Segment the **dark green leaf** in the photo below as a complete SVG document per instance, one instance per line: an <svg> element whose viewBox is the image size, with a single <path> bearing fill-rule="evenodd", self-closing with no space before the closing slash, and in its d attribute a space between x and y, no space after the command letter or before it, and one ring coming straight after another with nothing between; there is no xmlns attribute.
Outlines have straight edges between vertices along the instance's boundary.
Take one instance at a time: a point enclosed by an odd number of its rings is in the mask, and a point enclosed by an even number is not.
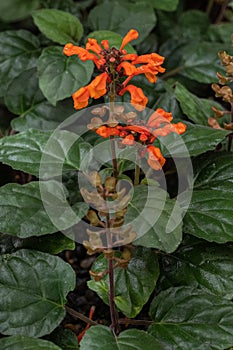
<svg viewBox="0 0 233 350"><path fill-rule="evenodd" d="M48 181L40 184L37 182L31 182L25 185L12 184L8 184L0 188L0 219L0 231L23 238L34 236L38 236L59 231L60 227L55 227L47 213L44 207L48 208L55 211L58 219L61 218L61 225L64 225L63 229L68 228L80 221L79 216L83 217L87 210L87 205L84 203L80 203L79 213L72 215L68 213L68 204L64 194L64 188L58 182L52 181ZM41 192L43 189L43 198L41 198Z"/></svg>
<svg viewBox="0 0 233 350"><path fill-rule="evenodd" d="M31 14L33 10L37 9L39 6L39 0L8 0L6 1L4 0L0 2L0 19L5 22L18 21L23 19L27 17Z"/></svg>
<svg viewBox="0 0 233 350"><path fill-rule="evenodd" d="M65 250L74 250L75 248L75 242L69 238L65 235L59 232L55 232L57 233L46 235L41 236L43 237L30 237L23 240L21 244L23 248L31 249L40 251L52 254L57 254Z"/></svg>
<svg viewBox="0 0 233 350"><path fill-rule="evenodd" d="M213 117L214 115L212 108L213 106L220 110L224 108L223 107L215 101L207 99L199 98L195 95L189 92L182 84L176 82L175 95L181 106L181 108L184 113L189 119L198 124L206 125L207 127L208 123L208 118Z"/></svg>
<svg viewBox="0 0 233 350"><path fill-rule="evenodd" d="M127 268L118 267L114 270L115 286L115 303L119 310L124 313L128 317L135 317L141 310L143 306L148 300L154 288L159 275L159 268L156 253L146 248L135 248L131 259ZM88 282L88 286L93 290L97 292L100 297L108 304L109 286L109 278L107 274L101 281L97 282L93 280ZM102 272L108 268L106 258L101 254L95 261L91 271Z"/></svg>
<svg viewBox="0 0 233 350"><path fill-rule="evenodd" d="M62 45L64 45L69 42L78 42L81 38L83 34L83 27L81 23L78 18L67 12L59 10L53 8L51 9L44 9L38 10L33 12L33 18L35 23L43 34L45 34L47 38Z"/></svg>
<svg viewBox="0 0 233 350"><path fill-rule="evenodd" d="M161 345L164 350L176 349L177 350L191 350L196 349L200 350L225 349L233 344L233 333L231 325L233 320L233 303L211 294L208 294L201 290L185 287L179 288L172 288L165 291L156 296L151 305L150 311L154 324L149 327L149 333L153 335Z"/></svg>
<svg viewBox="0 0 233 350"><path fill-rule="evenodd" d="M134 243L134 244L152 248L157 248L167 252L171 252L175 250L181 241L182 237L182 223L181 210L175 200L169 199L167 196L167 192L157 186L148 186L140 185L135 187L132 199L129 203L125 218L124 224L131 224L138 237Z"/></svg>
<svg viewBox="0 0 233 350"><path fill-rule="evenodd" d="M56 329L46 338L61 347L62 350L77 350L79 349L78 344L77 337L75 333L69 329L61 328L61 327Z"/></svg>
<svg viewBox="0 0 233 350"><path fill-rule="evenodd" d="M162 274L162 284L163 288L175 286L191 286L203 289L208 292L230 300L233 296L233 246L216 245L208 243L200 243L198 244L184 246L172 255L162 256L162 265L164 266L164 270Z"/></svg>
<svg viewBox="0 0 233 350"><path fill-rule="evenodd" d="M233 224L232 217L231 205L233 198L233 165L232 154L223 152L225 153L215 153L208 155L210 156L205 155L194 160L194 173L195 177L194 190L192 195L192 199L184 220L184 230L186 232L209 241L213 241L221 243L232 241Z"/></svg>
<svg viewBox="0 0 233 350"><path fill-rule="evenodd" d="M133 4L129 2L125 1L120 2L118 1L113 1L111 2L105 2L93 8L90 13L88 19L88 23L92 30L108 30L119 33L123 36L132 28L136 29L139 33L139 38L132 42L133 45L137 43L142 42L147 36L156 24L156 18L153 9L149 3L145 6L144 4L140 3ZM142 21L141 18L146 18L146 21ZM106 13L112 14L106 17Z"/></svg>
<svg viewBox="0 0 233 350"><path fill-rule="evenodd" d="M179 0L142 0L142 3L144 3L146 7L148 4L152 6L156 9L158 10L169 11L175 11L179 3ZM135 2L137 1L135 0L134 0Z"/></svg>
<svg viewBox="0 0 233 350"><path fill-rule="evenodd" d="M62 349L51 342L50 342L46 340L31 338L26 336L18 335L16 336L12 336L0 339L0 342L1 350L19 350L21 349L26 350L30 350L34 349L39 350L62 350Z"/></svg>
<svg viewBox="0 0 233 350"><path fill-rule="evenodd" d="M57 128L64 120L73 115L74 111L72 100L67 100L61 101L56 104L56 106L52 106L49 102L45 100L40 103L36 104L32 103L32 107L24 111L19 118L13 119L11 123L13 129L19 131L24 131L30 129L45 130L53 130Z"/></svg>
<svg viewBox="0 0 233 350"><path fill-rule="evenodd" d="M219 188L223 189L231 185L233 189L233 158L231 153L227 152L219 152L201 156L193 160L193 165L195 178L194 189L198 190L199 189L212 189Z"/></svg>
<svg viewBox="0 0 233 350"><path fill-rule="evenodd" d="M30 129L26 131L9 137L8 135L0 140L0 161L11 166L16 169L38 176L40 172L40 177L51 177L62 174L62 166L64 166L63 170L67 171L74 169L79 169L84 158L89 156L91 146L83 141L79 136L71 132L65 130L55 131L54 133Z"/></svg>
<svg viewBox="0 0 233 350"><path fill-rule="evenodd" d="M111 47L115 47L118 49L120 48L122 41L122 37L121 35L109 30L98 30L100 31L95 31L90 33L87 37L94 38L100 43L103 40L108 40L109 42L109 46ZM125 47L125 51L126 49L128 53L136 53L136 52L132 46L133 45L127 44Z"/></svg>
<svg viewBox="0 0 233 350"><path fill-rule="evenodd" d="M59 325L65 315L64 306L66 302L66 294L75 288L75 273L69 265L59 258L45 253L27 250L21 250L11 255L3 256L0 266L0 294L2 302L0 308L0 330L1 334L14 335L20 334L35 337L40 337L49 333Z"/></svg>
<svg viewBox="0 0 233 350"><path fill-rule="evenodd" d="M204 42L200 43L192 44L187 45L185 50L183 52L183 66L181 72L182 75L189 78L202 83L211 83L219 81L216 76L217 72L224 74L224 71L220 63L218 56L218 52L225 49L224 44Z"/></svg>
<svg viewBox="0 0 233 350"><path fill-rule="evenodd" d="M39 84L40 88L47 99L54 105L56 105L56 102L71 96L73 92L77 90L88 83L92 75L93 71L93 64L90 60L83 62L75 55L67 58L60 47L52 46L44 49L39 59L38 71L39 77Z"/></svg>
<svg viewBox="0 0 233 350"><path fill-rule="evenodd" d="M113 334L109 327L99 325L90 328L86 333L80 344L80 350L94 350L98 349L105 350L137 350L141 349L146 350L161 350L163 349L155 339L147 333L141 330L133 329L127 330L123 332L117 337Z"/></svg>
<svg viewBox="0 0 233 350"><path fill-rule="evenodd" d="M36 68L32 68L24 71L20 74L10 83L7 91L4 98L4 101L7 107L12 113L17 114L22 114L33 109L33 107L38 105L45 101L45 99L42 93L39 88L38 83L37 72ZM27 84L24 84L26 80ZM24 87L22 90L22 85Z"/></svg>
<svg viewBox="0 0 233 350"><path fill-rule="evenodd" d="M0 88L0 96L3 96L12 80L24 71L34 67L36 67L39 54L40 54L39 41L36 36L29 32L25 30L20 29L20 30L5 31L0 33L0 48L1 52L0 63L0 79L1 83Z"/></svg>
<svg viewBox="0 0 233 350"><path fill-rule="evenodd" d="M164 138L160 138L162 152L165 157L180 157L195 156L203 153L210 150L214 150L218 144L224 140L229 133L229 131L218 129L212 129L214 128L198 125L196 125L186 122L187 128L186 133L179 135L172 133Z"/></svg>
<svg viewBox="0 0 233 350"><path fill-rule="evenodd" d="M222 42L227 44L229 46L225 48L226 52L231 46L232 25L232 23L229 23L225 22L227 23L221 23L217 25L211 25L209 28L209 29L206 34L208 40L214 42Z"/></svg>

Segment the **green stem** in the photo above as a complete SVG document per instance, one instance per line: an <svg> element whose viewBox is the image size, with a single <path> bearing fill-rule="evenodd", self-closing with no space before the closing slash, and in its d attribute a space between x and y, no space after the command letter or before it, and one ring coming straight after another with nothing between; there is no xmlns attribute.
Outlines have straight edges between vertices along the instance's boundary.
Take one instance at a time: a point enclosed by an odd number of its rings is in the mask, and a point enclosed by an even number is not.
<svg viewBox="0 0 233 350"><path fill-rule="evenodd" d="M207 5L206 12L208 16L210 15L214 2L214 0L209 0Z"/></svg>

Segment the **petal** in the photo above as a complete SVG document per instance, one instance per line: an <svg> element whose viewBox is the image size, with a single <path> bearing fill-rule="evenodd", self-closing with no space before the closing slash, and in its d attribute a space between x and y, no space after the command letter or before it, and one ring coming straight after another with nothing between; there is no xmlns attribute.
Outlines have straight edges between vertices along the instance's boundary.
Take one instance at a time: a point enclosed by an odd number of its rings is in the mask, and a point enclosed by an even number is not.
<svg viewBox="0 0 233 350"><path fill-rule="evenodd" d="M106 138L110 136L118 136L120 132L119 131L118 129L113 127L102 126L96 130L96 133L105 138Z"/></svg>
<svg viewBox="0 0 233 350"><path fill-rule="evenodd" d="M136 67L130 63L128 62L122 62L122 63L118 65L117 69L118 73L122 68L124 71L125 75L129 76L134 74L136 71Z"/></svg>
<svg viewBox="0 0 233 350"><path fill-rule="evenodd" d="M176 123L178 124L172 124L172 125L175 129L174 131L178 133L178 134L182 134L186 131L187 127L186 125L181 122Z"/></svg>
<svg viewBox="0 0 233 350"><path fill-rule="evenodd" d="M136 40L138 38L139 34L135 29L131 29L125 36L122 41L122 43L120 47L120 51L122 51L122 50L127 44L133 40Z"/></svg>
<svg viewBox="0 0 233 350"><path fill-rule="evenodd" d="M109 44L108 40L103 40L102 39L101 44L104 48L106 50L110 49L109 48Z"/></svg>
<svg viewBox="0 0 233 350"><path fill-rule="evenodd" d="M136 109L140 111L142 111L146 106L148 102L148 99L144 94L141 88L139 88L133 85L128 85L120 91L121 92L118 94L122 96L127 90L130 94L131 96L131 103L134 107Z"/></svg>
<svg viewBox="0 0 233 350"><path fill-rule="evenodd" d="M123 55L122 59L123 61L128 60L133 61L137 59L138 55L136 54L126 54L124 55Z"/></svg>
<svg viewBox="0 0 233 350"><path fill-rule="evenodd" d="M68 43L70 44L66 44L63 50L63 53L67 56L71 56L77 54L80 59L80 60L84 61L89 60L93 60L93 61L97 59L97 58L94 54L90 53L85 49L81 47L73 45L74 44Z"/></svg>
<svg viewBox="0 0 233 350"><path fill-rule="evenodd" d="M149 166L155 170L161 170L166 161L161 152L159 148L152 145L148 145L150 146L147 146L148 156L148 162Z"/></svg>
<svg viewBox="0 0 233 350"><path fill-rule="evenodd" d="M131 145L135 144L135 140L133 135L131 134L130 134L125 137L124 138L122 142L122 144L131 146Z"/></svg>
<svg viewBox="0 0 233 350"><path fill-rule="evenodd" d="M105 72L96 77L88 86L88 89L91 97L96 99L104 95L107 91L106 86L108 76L109 75Z"/></svg>
<svg viewBox="0 0 233 350"><path fill-rule="evenodd" d="M138 56L132 63L134 64L149 63L154 64L152 65L161 66L159 65L163 64L165 58L156 53L151 53L153 54L147 54Z"/></svg>
<svg viewBox="0 0 233 350"><path fill-rule="evenodd" d="M76 109L80 109L86 107L88 105L88 101L90 97L90 95L87 87L85 86L86 87L82 87L74 93L73 94L72 96L74 101L74 108Z"/></svg>
<svg viewBox="0 0 233 350"><path fill-rule="evenodd" d="M94 52L98 54L102 51L102 47L98 44L97 40L92 38L88 38L88 42L86 44L86 50L89 50Z"/></svg>
<svg viewBox="0 0 233 350"><path fill-rule="evenodd" d="M172 113L167 112L162 109L163 108L158 108L150 117L147 123L148 126L152 128L158 128L162 123L166 123L171 121L173 119L172 114Z"/></svg>

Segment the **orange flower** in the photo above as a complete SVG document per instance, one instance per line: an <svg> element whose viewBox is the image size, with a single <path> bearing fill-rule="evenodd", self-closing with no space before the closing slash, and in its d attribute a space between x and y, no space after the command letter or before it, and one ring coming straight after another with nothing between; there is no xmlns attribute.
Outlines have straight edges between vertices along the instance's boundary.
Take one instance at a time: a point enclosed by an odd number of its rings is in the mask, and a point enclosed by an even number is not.
<svg viewBox="0 0 233 350"><path fill-rule="evenodd" d="M106 72L97 76L87 87L91 97L95 98L96 99L106 94L107 88L106 90L106 86L108 75Z"/></svg>
<svg viewBox="0 0 233 350"><path fill-rule="evenodd" d="M119 136L120 132L117 128L113 127L108 127L104 125L100 127L96 130L96 133L105 138L109 137L110 136Z"/></svg>
<svg viewBox="0 0 233 350"><path fill-rule="evenodd" d="M119 73L122 68L123 68L125 75L129 76L135 74L137 70L137 68L132 64L128 62L122 62L122 63L118 65L117 70Z"/></svg>
<svg viewBox="0 0 233 350"><path fill-rule="evenodd" d="M125 136L122 142L122 144L131 146L131 145L135 144L135 140L133 135L132 134L128 134L130 135Z"/></svg>
<svg viewBox="0 0 233 350"><path fill-rule="evenodd" d="M74 101L74 108L76 109L80 109L86 107L88 105L88 101L90 97L90 95L87 87L82 87L74 93L73 94L72 96Z"/></svg>
<svg viewBox="0 0 233 350"><path fill-rule="evenodd" d="M147 163L148 161L149 166L155 170L161 170L166 161L161 152L159 148L152 145L148 145L147 148L148 154L148 158Z"/></svg>
<svg viewBox="0 0 233 350"><path fill-rule="evenodd" d="M135 29L131 29L125 36L123 39L122 43L120 47L120 51L122 51L123 48L130 42L137 39L139 35L137 31Z"/></svg>
<svg viewBox="0 0 233 350"><path fill-rule="evenodd" d="M150 117L147 123L147 125L151 127L152 128L158 128L162 123L169 122L173 119L172 114L172 113L167 112L162 109L163 108L158 108Z"/></svg>
<svg viewBox="0 0 233 350"><path fill-rule="evenodd" d="M147 103L148 103L148 99L144 94L141 88L139 88L133 85L128 85L120 91L119 95L121 96L127 91L130 93L131 97L131 103L137 110L141 111L145 108Z"/></svg>

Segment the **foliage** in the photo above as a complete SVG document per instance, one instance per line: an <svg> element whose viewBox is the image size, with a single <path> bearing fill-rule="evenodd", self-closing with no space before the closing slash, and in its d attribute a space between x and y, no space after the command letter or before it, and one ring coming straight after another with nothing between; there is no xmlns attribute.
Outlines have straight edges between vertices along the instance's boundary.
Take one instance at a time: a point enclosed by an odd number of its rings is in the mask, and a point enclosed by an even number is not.
<svg viewBox="0 0 233 350"><path fill-rule="evenodd" d="M233 164L232 151L233 127L233 65L231 41L233 14L232 2L225 1L143 0L96 1L92 0L9 0L0 2L0 160L1 164L0 211L0 297L0 349L75 349L139 349L224 350L233 346L233 276L233 222L232 218L233 192ZM78 231L79 240L95 258L90 273L89 288L96 292L113 314L117 310L124 316L116 326L113 315L86 331L79 345L75 333L63 328L68 292L75 290L75 273L64 253L75 248L74 238ZM63 49L65 44L84 48L88 38L107 41L122 56L130 54L130 64L119 73L117 105L123 103L130 105L128 93L136 93L129 116L134 116L132 111L141 112L144 119L142 134L139 123L116 123L116 119L106 122L103 129L100 122L106 115L107 93L113 103L113 72L105 71L97 75L102 57L84 59ZM157 70L134 76L130 85L122 81L127 69L138 69L135 57L157 51ZM168 120L173 116L172 131L163 136L153 126L153 114L148 119L144 111L145 105ZM136 163L140 162L131 149L135 138L143 135L146 149L140 160L141 172ZM113 224L114 241L102 247L101 230L105 221ZM116 144L116 158L112 157L106 136L121 138L122 144ZM122 48L122 39L132 28L140 34L131 31L132 37ZM105 78L105 86L99 90L93 82ZM101 201L110 197L107 215ZM94 112L94 118L82 108L89 105ZM153 128L156 137L148 141L149 133ZM111 158L117 159L117 175L114 167ZM125 117L126 111L118 111L117 116ZM83 223L91 225L87 235ZM130 190L124 191L125 183L130 184ZM80 92L86 93L86 98L80 98ZM116 201L116 179L119 185ZM93 195L93 187L99 189Z"/></svg>

